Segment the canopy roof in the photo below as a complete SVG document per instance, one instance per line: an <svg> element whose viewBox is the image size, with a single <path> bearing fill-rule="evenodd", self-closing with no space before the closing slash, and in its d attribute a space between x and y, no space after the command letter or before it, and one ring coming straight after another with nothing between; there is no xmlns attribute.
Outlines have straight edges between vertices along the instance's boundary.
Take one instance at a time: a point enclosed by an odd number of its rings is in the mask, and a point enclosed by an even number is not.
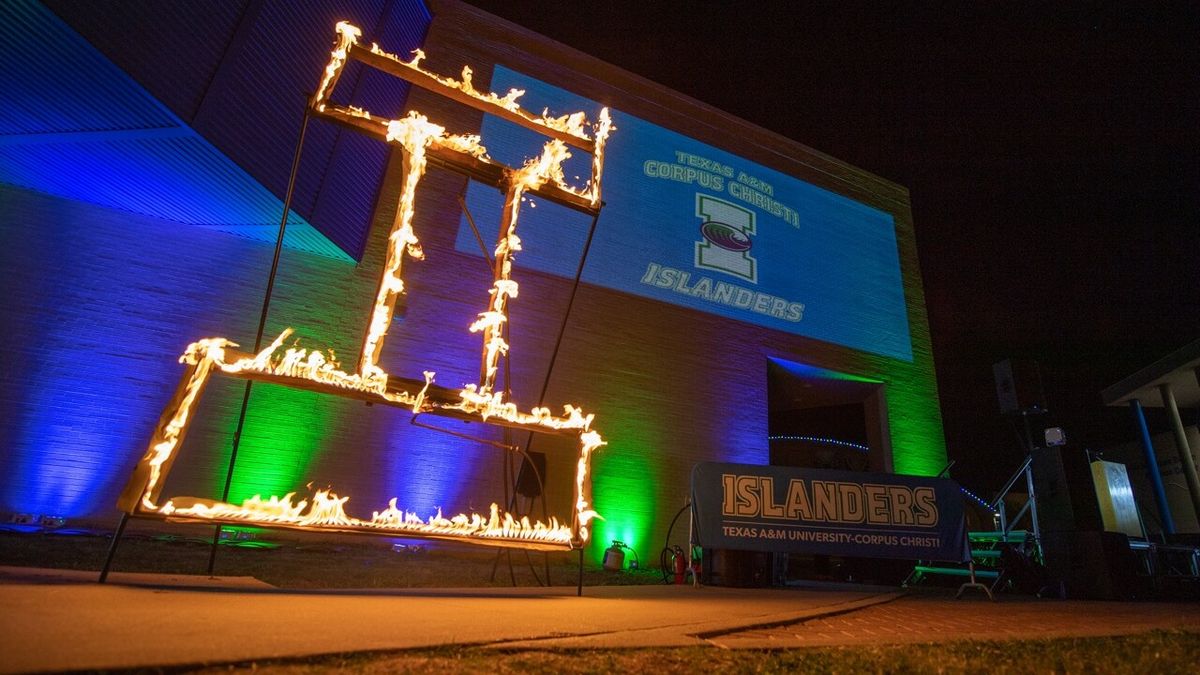
<svg viewBox="0 0 1200 675"><path fill-rule="evenodd" d="M1169 355L1157 361L1103 390L1102 395L1105 404L1113 406L1123 404L1135 399L1139 399L1144 407L1164 407L1164 403L1159 388L1161 384L1170 383L1178 405L1182 407L1200 406L1200 338Z"/></svg>

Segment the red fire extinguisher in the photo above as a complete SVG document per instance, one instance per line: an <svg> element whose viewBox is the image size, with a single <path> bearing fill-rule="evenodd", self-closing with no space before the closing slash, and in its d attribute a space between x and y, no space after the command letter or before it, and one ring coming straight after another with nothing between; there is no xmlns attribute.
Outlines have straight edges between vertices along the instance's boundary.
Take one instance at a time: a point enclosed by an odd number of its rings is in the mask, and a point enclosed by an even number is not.
<svg viewBox="0 0 1200 675"><path fill-rule="evenodd" d="M678 545L673 548L674 564L674 584L679 585L684 584L687 570L687 561L683 549Z"/></svg>

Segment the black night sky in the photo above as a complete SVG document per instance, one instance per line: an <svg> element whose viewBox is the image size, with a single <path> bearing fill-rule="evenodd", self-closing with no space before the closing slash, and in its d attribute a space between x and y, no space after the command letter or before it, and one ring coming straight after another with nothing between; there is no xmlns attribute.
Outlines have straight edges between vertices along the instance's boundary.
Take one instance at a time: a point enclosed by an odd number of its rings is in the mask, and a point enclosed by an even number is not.
<svg viewBox="0 0 1200 675"><path fill-rule="evenodd" d="M1073 446L1098 447L1133 437L1127 411L1101 408L1099 390L1200 336L1200 3L950 2L566 2L470 0L471 4L908 187L910 191L950 455L960 482L980 490L996 489L1022 455L997 405L991 364L1007 357L1038 359L1052 419L1066 427Z"/></svg>

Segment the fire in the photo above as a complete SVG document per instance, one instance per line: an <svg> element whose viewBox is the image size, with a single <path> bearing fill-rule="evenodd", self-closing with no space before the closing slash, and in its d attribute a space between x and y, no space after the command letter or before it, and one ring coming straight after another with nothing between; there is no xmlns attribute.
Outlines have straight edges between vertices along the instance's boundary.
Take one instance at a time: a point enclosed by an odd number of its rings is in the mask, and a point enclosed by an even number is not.
<svg viewBox="0 0 1200 675"><path fill-rule="evenodd" d="M601 110L595 138L595 146L592 165L592 175L586 192L581 195L587 197L594 207L598 207L601 202L601 194L600 189L603 172L604 155L607 139L611 132L617 128L613 126L608 108L606 107Z"/></svg>
<svg viewBox="0 0 1200 675"><path fill-rule="evenodd" d="M314 101L324 101L334 88L347 60L350 48L361 35L361 30L347 22L343 21L336 24L337 40L334 49L331 53L331 59L324 71L324 76L314 96ZM318 109L324 109L324 103L317 103Z"/></svg>
<svg viewBox="0 0 1200 675"><path fill-rule="evenodd" d="M563 185L562 163L571 156L565 143L556 139L546 143L540 157L529 161L520 169L511 173L503 211L500 235L495 250L494 283L490 292L491 301L487 310L479 315L479 319L468 327L471 332L483 332L483 352L480 381L478 391L484 395L492 390L498 370L499 357L508 352L509 347L503 336L502 326L507 320L507 301L518 295L518 284L511 279L513 254L521 250L521 241L516 231L523 195L526 190L534 190L551 180Z"/></svg>
<svg viewBox="0 0 1200 675"><path fill-rule="evenodd" d="M553 118L546 110L539 116L535 116L521 107L518 100L526 91L518 89L510 89L503 97L491 92L480 92L473 87L473 70L468 66L464 66L459 80L426 70L419 65L425 57L425 53L420 49L414 50L412 59L406 62L398 56L382 49L373 42L369 49L372 53L433 79L447 88L459 91L480 101L494 105L521 116L536 124L565 133L585 141L592 140L588 133L588 126L585 114L580 112ZM355 34L351 42L355 42L360 33Z"/></svg>
<svg viewBox="0 0 1200 675"><path fill-rule="evenodd" d="M443 127L430 123L425 117L414 112L404 119L388 122L388 141L399 143L405 150L401 193L389 240L384 267L359 363L359 373L364 377L380 377L383 372L377 363L392 317L396 300L404 288L401 271L405 253L417 260L423 259L423 252L412 227L416 187L426 168L426 149L434 137L440 136L446 131Z"/></svg>
<svg viewBox="0 0 1200 675"><path fill-rule="evenodd" d="M141 507L153 510L154 506L151 496L164 474L164 466L174 454L190 421L191 409L199 397L208 378L212 363L206 359L193 370L191 377L185 380L186 384L182 388L182 396L176 394L178 401L164 426L160 421L160 427L151 443L149 450L140 463L148 469L147 485L141 497Z"/></svg>
<svg viewBox="0 0 1200 675"><path fill-rule="evenodd" d="M395 498L384 511L374 512L369 521L347 515L344 508L350 497L340 497L327 490L317 490L309 500L294 501L295 493L264 498L258 494L239 505L179 496L159 506L153 499L165 474L162 468L175 453L191 418L191 412L213 371L239 375L265 375L301 379L335 388L367 392L409 407L414 413L453 409L485 420L495 417L522 427L580 431L581 447L575 482L578 541L588 540L588 524L597 514L590 509L586 493L591 452L605 443L590 426L595 416L567 403L562 416L554 416L548 408L538 406L525 413L498 392L480 393L472 383L462 389L458 403L427 400L426 392L434 380L434 372L424 371L425 386L417 393L387 391L387 374L372 380L340 370L336 358L295 345L284 347L293 330L289 327L258 353L230 360L230 353L237 344L220 337L203 339L189 345L179 360L191 367L182 384L176 405L163 414L168 421L157 432L139 466L150 469L145 481L139 487L137 508L144 513L156 513L169 518L302 527L312 529L361 530L400 534L459 537L487 542L537 542L572 547L572 528L551 517L549 524L501 513L493 503L491 516L459 514L447 520L440 512L424 521L414 513L398 511Z"/></svg>
<svg viewBox="0 0 1200 675"><path fill-rule="evenodd" d="M265 498L256 494L239 505L189 498L177 498L163 505L161 512L166 517L188 520L216 520L267 525L287 525L307 528L364 529L398 535L438 535L470 538L524 540L571 545L572 530L552 517L548 523L532 521L527 517L515 518L509 513L502 513L497 504L492 503L487 517L474 512L445 518L440 509L426 520L397 506L398 499L393 497L383 511L373 511L369 521L353 517L344 510L349 497L341 497L329 490L317 490L309 500L294 501L295 493Z"/></svg>
<svg viewBox="0 0 1200 675"><path fill-rule="evenodd" d="M327 356L318 351L310 351L297 345L287 348L281 356L279 351L286 340L294 332L292 328L287 328L270 344L252 357L244 357L231 362L226 361L226 348L238 345L223 338L209 338L190 344L181 361L194 364L203 363L215 365L223 372L231 374L255 373L305 379L339 388L373 393L392 401L413 405L414 412L418 412L417 398L406 394L396 394L387 390L387 374L381 371L371 377L347 373L339 369L339 364L331 350ZM433 373L428 373L428 382L432 381Z"/></svg>
<svg viewBox="0 0 1200 675"><path fill-rule="evenodd" d="M591 509L587 494L590 483L589 470L591 453L606 444L597 432L588 430L581 435L581 452L577 463L576 484L576 511L579 522L579 533L581 541L587 542L589 535L588 525L592 519L598 517L597 513Z"/></svg>
<svg viewBox="0 0 1200 675"><path fill-rule="evenodd" d="M385 257L355 373L343 371L333 352L301 347L289 327L254 355L238 352L236 343L222 337L203 338L189 345L179 360L188 366L119 502L126 512L172 519L453 538L495 545L573 549L589 539L589 523L599 515L590 507L590 456L606 443L592 427L594 415L568 403L560 416L540 405L524 411L495 388L500 358L511 351L504 334L509 302L518 297L519 286L512 276L514 255L523 248L517 227L522 203L548 183L599 208L604 146L614 127L606 107L593 128L582 111L553 118L546 110L539 117L523 110L517 101L525 92L514 88L502 96L474 89L471 67L464 67L460 79L439 76L420 67L424 54L419 50L406 62L372 44L369 52L445 88L516 115L530 123L564 134L545 143L541 154L515 169L502 166L505 197L488 304L467 330L482 333L480 380L455 391L433 386L435 373L423 370L423 380L395 380L379 363L398 297L406 291L402 273L404 257L421 261L426 257L413 226L417 190L431 154L457 153L496 168L477 134L453 134L414 110L401 119L382 119L361 108L330 105L343 118L369 120L386 130L386 140L403 149L398 204L387 240ZM350 498L325 489L297 500L296 493L250 497L239 505L192 497L176 497L159 502L164 479L189 427L206 384L214 373L257 379L407 408L414 414L448 414L484 422L495 421L531 431L576 433L580 444L574 483L574 512L569 524L550 517L548 523L513 516L492 503L488 514L464 513L445 518L441 510L427 519L398 507L396 497L366 520L345 511ZM321 114L349 59L362 58L357 42L363 32L349 23L341 22L329 61L310 107ZM568 143L592 151L592 178L581 188L566 182L562 165L571 155Z"/></svg>

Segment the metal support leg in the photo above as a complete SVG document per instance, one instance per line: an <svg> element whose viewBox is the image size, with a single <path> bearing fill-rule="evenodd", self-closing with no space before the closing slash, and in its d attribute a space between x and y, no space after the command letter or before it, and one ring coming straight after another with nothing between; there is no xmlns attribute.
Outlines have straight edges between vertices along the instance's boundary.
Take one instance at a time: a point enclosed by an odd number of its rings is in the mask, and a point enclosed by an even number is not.
<svg viewBox="0 0 1200 675"><path fill-rule="evenodd" d="M1037 510L1037 497L1034 487L1033 465L1031 461L1026 467L1025 471L1027 491L1028 496L1027 503L1030 513L1031 528L1039 554L1043 551L1041 548L1040 523Z"/></svg>
<svg viewBox="0 0 1200 675"><path fill-rule="evenodd" d="M968 562L969 581L965 583L961 584L955 596L956 600L960 598L967 589L972 588L982 590L992 602L996 601L991 588L977 580L974 560L973 559ZM970 544L969 536L965 535L967 540L967 545L969 550ZM1026 472L1031 471L1027 467ZM1030 498L1033 496L1031 491Z"/></svg>
<svg viewBox="0 0 1200 675"><path fill-rule="evenodd" d="M97 583L105 583L113 560L121 538L130 517L128 513L123 513L117 529L114 534L103 566Z"/></svg>
<svg viewBox="0 0 1200 675"><path fill-rule="evenodd" d="M1158 387L1171 422L1177 448L1196 517L1200 521L1200 480L1187 438L1187 434L1180 415L1171 383L1163 383Z"/></svg>
<svg viewBox="0 0 1200 675"><path fill-rule="evenodd" d="M960 599L965 590L969 588L976 588L983 591L991 601L995 602L995 598L990 588L986 585L978 582L975 575L975 565L973 561L969 563L969 569L970 581L961 585L956 594L955 599Z"/></svg>
<svg viewBox="0 0 1200 675"><path fill-rule="evenodd" d="M582 596L583 580L583 550L582 548L579 549L578 572L577 598Z"/></svg>
<svg viewBox="0 0 1200 675"><path fill-rule="evenodd" d="M700 588L700 574L695 568L692 556L695 547L694 540L694 534L695 530L694 521L694 514L695 512L693 507L689 507L689 532L688 537L687 560L688 568L692 574L692 584L693 588Z"/></svg>
<svg viewBox="0 0 1200 675"><path fill-rule="evenodd" d="M275 281L278 271L299 166L304 146L307 127L310 119L310 109L305 107L301 128L295 149L273 256L272 264L267 280L253 352L256 355L260 349L267 319ZM231 484L252 388L252 381L247 380L245 386L222 495L222 501L228 501ZM216 525L214 532L207 569L207 575L213 576L216 554L223 526Z"/></svg>

